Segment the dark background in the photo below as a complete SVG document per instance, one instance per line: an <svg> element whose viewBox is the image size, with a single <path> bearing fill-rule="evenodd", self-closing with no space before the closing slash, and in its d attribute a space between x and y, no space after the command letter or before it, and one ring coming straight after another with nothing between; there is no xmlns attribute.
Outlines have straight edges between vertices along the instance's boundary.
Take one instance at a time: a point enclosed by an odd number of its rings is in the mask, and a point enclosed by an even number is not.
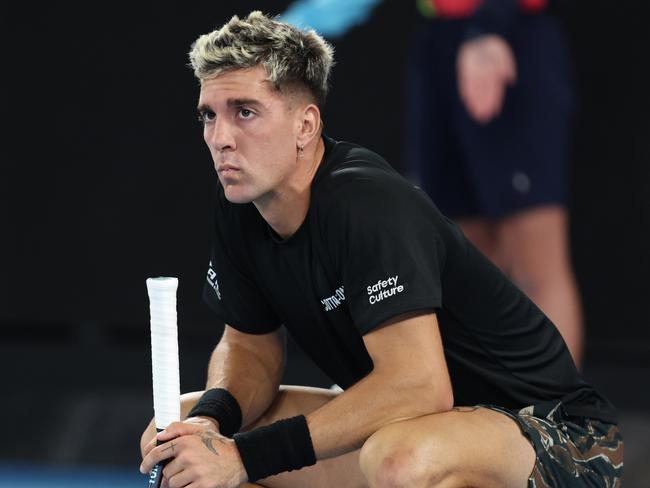
<svg viewBox="0 0 650 488"><path fill-rule="evenodd" d="M211 203L216 177L194 113L199 86L186 66L189 47L197 36L222 24L234 13L244 15L254 9L280 14L288 1L222 1L205 2L70 3L10 2L0 19L3 67L1 89L4 126L0 155L0 363L3 386L1 413L11 442L0 445L0 459L66 464L138 462L137 440L151 413L148 305L145 278L168 274L180 278L178 298L182 390L202 388L207 358L222 329L200 299L208 255ZM559 9L573 55L578 103L570 171L572 254L585 308L587 332L585 376L602 389L633 421L650 412L650 288L647 282L650 270L650 77L646 69L650 36L641 1L564 2ZM369 22L334 43L337 51L331 95L324 114L328 135L370 146L404 172L403 154L410 132L404 116L404 75L416 13L412 1L387 0L377 8ZM292 347L286 381L325 385L329 382ZM34 450L33 438L44 441Z"/></svg>

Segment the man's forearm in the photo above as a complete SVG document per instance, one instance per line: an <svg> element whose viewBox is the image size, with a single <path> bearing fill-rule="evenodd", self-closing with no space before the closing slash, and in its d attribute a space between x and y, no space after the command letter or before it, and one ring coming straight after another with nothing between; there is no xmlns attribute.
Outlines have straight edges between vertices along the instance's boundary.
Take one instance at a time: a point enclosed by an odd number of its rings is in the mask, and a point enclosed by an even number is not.
<svg viewBox="0 0 650 488"><path fill-rule="evenodd" d="M371 373L352 387L327 404L307 416L311 436L317 458L324 459L340 455L361 447L368 437L385 425L398 421L447 410L452 407L453 400L437 394L435 386L428 382L406 384L403 378L390 378L383 374Z"/></svg>
<svg viewBox="0 0 650 488"><path fill-rule="evenodd" d="M394 422L449 410L453 405L453 394L435 314L422 314L418 312L397 317L363 337L374 364L373 371L335 399L310 414L307 418L316 457L322 459L342 454L360 447L370 435L385 426Z"/></svg>
<svg viewBox="0 0 650 488"><path fill-rule="evenodd" d="M217 388L223 388L229 391L239 403L242 413L243 427L255 421L266 411L277 394L284 367L284 335L280 332L259 336L252 336L240 333L227 326L224 335L212 354L209 364L206 389Z"/></svg>

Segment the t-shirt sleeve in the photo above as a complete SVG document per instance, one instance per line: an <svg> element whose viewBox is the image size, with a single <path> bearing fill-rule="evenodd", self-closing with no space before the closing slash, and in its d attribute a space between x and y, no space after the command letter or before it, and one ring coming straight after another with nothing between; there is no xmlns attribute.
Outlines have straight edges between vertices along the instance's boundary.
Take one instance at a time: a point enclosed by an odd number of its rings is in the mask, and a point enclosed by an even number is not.
<svg viewBox="0 0 650 488"><path fill-rule="evenodd" d="M253 273L244 257L245 251L241 242L238 247L235 242L238 238L238 233L235 228L226 233L220 226L229 220L225 215L219 215L213 227L212 251L203 292L203 299L222 321L244 333L261 334L268 333L278 328L282 323L252 277Z"/></svg>
<svg viewBox="0 0 650 488"><path fill-rule="evenodd" d="M329 223L327 237L333 260L343 278L346 301L353 320L360 333L365 334L389 319L403 313L421 310L434 310L442 307L441 279L445 258L445 247L439 231L441 224L441 215L422 191L405 182L394 179L393 183L369 179L349 182L331 197L328 212Z"/></svg>

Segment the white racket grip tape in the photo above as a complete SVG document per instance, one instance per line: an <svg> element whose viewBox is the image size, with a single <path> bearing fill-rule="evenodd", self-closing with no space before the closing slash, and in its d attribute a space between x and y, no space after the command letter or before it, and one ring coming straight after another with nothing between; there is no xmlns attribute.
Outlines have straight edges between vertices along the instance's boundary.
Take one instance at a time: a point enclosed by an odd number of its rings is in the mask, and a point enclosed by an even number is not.
<svg viewBox="0 0 650 488"><path fill-rule="evenodd" d="M171 423L180 420L180 389L176 297L178 279L174 277L160 277L156 278L148 278L146 282L150 304L153 396L155 423L157 429L163 430Z"/></svg>

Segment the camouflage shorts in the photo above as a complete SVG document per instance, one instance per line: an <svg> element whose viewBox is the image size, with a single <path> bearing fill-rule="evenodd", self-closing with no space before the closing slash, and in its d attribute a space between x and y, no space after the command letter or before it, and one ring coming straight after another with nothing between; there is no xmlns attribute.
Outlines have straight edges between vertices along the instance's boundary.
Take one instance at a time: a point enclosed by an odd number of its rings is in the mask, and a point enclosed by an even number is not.
<svg viewBox="0 0 650 488"><path fill-rule="evenodd" d="M528 482L528 488L585 487L620 488L622 479L624 446L622 436L617 425L603 422L595 419L570 417L563 414L560 402L540 413L537 408L528 407L519 411L513 411L490 405L483 406L505 414L514 419L531 442L536 452L536 462Z"/></svg>

